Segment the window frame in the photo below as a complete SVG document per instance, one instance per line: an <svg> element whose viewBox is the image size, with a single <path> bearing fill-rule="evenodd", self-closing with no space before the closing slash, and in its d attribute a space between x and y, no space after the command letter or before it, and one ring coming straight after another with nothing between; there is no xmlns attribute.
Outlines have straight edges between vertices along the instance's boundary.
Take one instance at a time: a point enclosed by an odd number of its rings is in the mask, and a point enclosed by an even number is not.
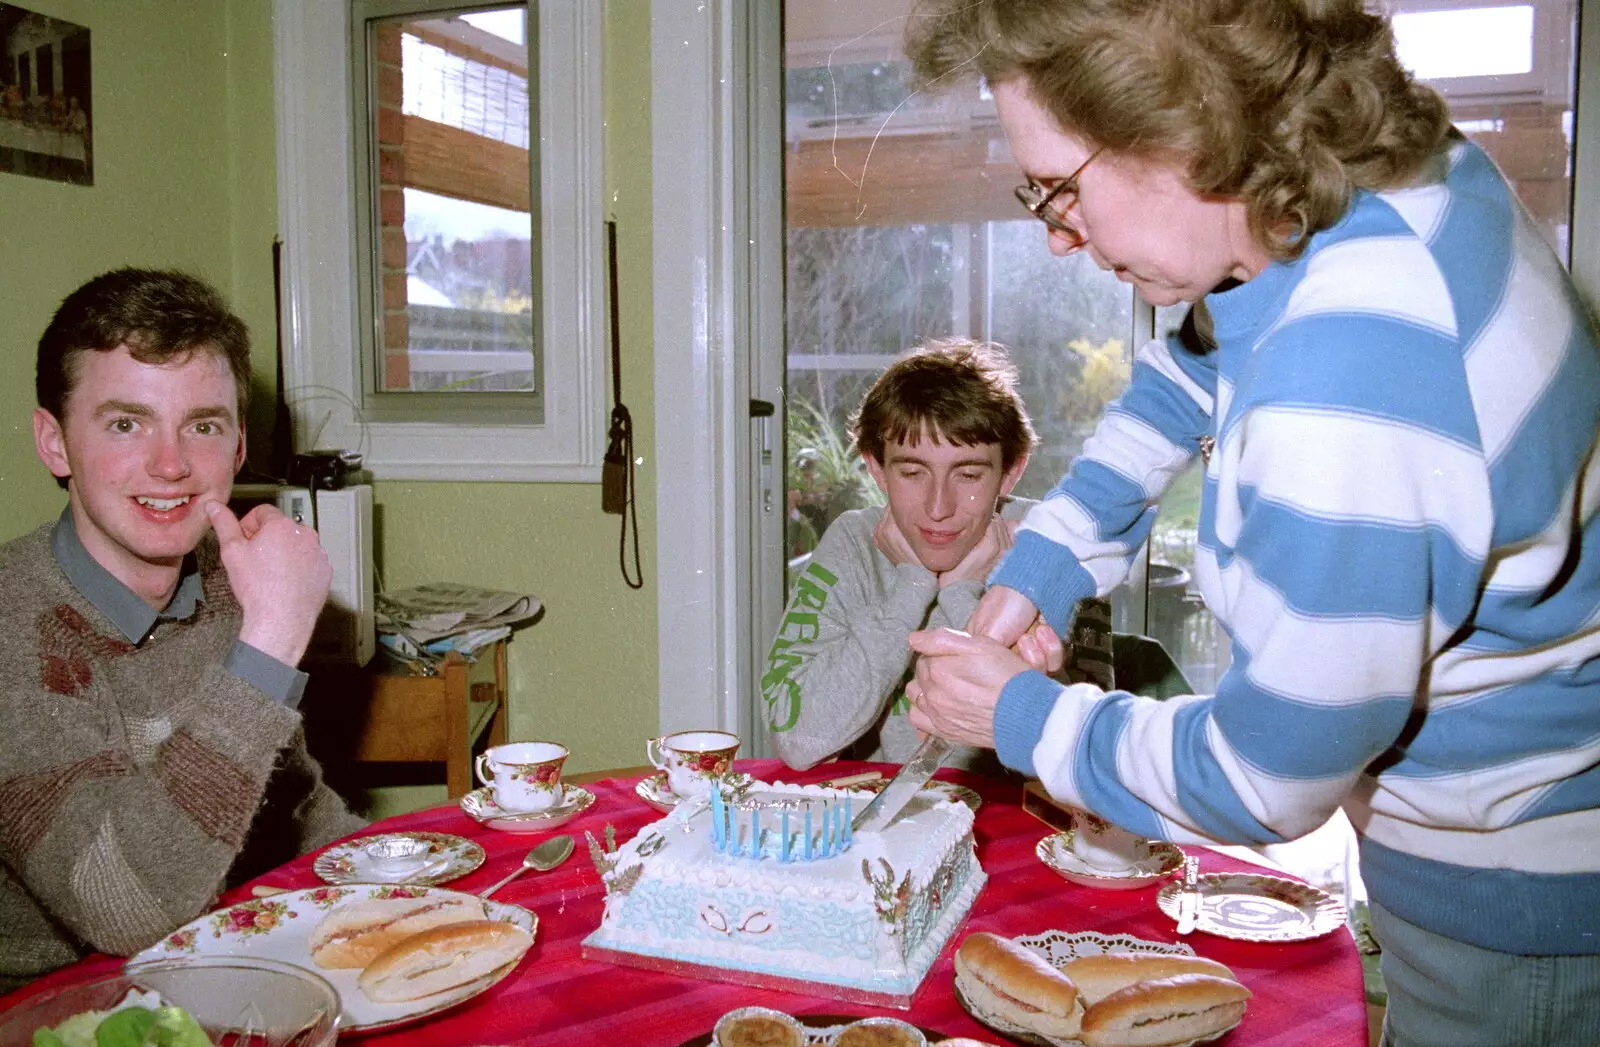
<svg viewBox="0 0 1600 1047"><path fill-rule="evenodd" d="M397 419L388 405L376 411L360 327L364 324L357 250L358 154L366 151L364 128L358 136L353 98L352 34L359 0L273 0L280 237L284 246L281 277L284 384L298 448L335 447L362 451L367 467L377 479L598 482L604 443L606 348L603 217L603 24L597 5L528 1L529 37L538 43L537 97L539 126L529 136L540 143L537 195L541 317L538 324L545 408L542 425L507 421L506 400L469 394L391 394L387 397L417 398L417 410ZM493 7L493 1L463 6L450 0L397 0L392 14L427 14L462 6Z"/></svg>
<svg viewBox="0 0 1600 1047"><path fill-rule="evenodd" d="M1533 10L1532 70L1527 73L1429 79L1424 81L1454 104L1511 104L1519 102L1543 102L1570 106L1574 102L1570 68L1574 57L1573 23L1569 12L1583 0L1497 0L1399 0L1394 5L1392 14L1415 14L1498 7L1531 6Z"/></svg>

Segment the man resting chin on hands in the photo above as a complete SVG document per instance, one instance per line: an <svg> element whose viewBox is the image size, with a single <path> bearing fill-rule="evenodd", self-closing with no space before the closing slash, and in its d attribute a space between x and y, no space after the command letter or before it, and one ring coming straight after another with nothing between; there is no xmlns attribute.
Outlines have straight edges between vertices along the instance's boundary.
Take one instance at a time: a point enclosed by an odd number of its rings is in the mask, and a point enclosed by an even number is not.
<svg viewBox="0 0 1600 1047"><path fill-rule="evenodd" d="M246 447L240 420L250 377L248 332L212 288L182 273L124 269L95 278L65 298L39 343L34 432L38 456L67 491L68 504L57 520L0 547L7 599L0 611L0 992L96 951L126 955L142 950L208 909L224 888L360 828L306 751L297 707L307 679L295 666L306 651L332 575L315 533L265 505L238 519L225 507Z"/></svg>

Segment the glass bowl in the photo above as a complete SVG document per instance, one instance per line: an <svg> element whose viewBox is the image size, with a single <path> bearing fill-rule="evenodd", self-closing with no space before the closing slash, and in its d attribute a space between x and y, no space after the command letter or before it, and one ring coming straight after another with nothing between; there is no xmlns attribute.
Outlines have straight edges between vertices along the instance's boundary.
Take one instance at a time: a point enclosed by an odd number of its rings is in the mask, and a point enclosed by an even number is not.
<svg viewBox="0 0 1600 1047"><path fill-rule="evenodd" d="M133 989L158 992L163 1002L184 1008L195 1018L216 1045L226 1041L232 1047L331 1047L336 1040L341 1012L338 995L328 981L310 970L268 959L228 957L197 957L130 963L120 971L41 993L0 1014L0 1047L31 1047L35 1029L55 1026L81 1011L114 1009Z"/></svg>

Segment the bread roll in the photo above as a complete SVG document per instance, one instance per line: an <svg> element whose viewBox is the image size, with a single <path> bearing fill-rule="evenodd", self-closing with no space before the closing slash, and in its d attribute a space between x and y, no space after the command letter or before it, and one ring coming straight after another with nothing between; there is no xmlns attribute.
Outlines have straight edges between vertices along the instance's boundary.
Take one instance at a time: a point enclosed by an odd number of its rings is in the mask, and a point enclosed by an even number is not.
<svg viewBox="0 0 1600 1047"><path fill-rule="evenodd" d="M1234 980L1203 974L1180 974L1167 978L1143 981L1116 991L1087 1009L1082 1020L1079 1038L1089 1047L1161 1047L1215 1034L1231 1026L1242 1017L1250 991Z"/></svg>
<svg viewBox="0 0 1600 1047"><path fill-rule="evenodd" d="M1083 1011L1073 982L1032 950L1009 939L985 931L969 935L958 948L955 958L956 982L974 1007L1009 1021L1018 1027L1047 1036L1070 1038L1077 1034Z"/></svg>
<svg viewBox="0 0 1600 1047"><path fill-rule="evenodd" d="M1235 980L1230 968L1218 962L1195 956L1123 953L1081 957L1066 962L1061 969L1075 984L1087 1008L1116 991L1141 981L1164 978L1187 973L1204 974Z"/></svg>
<svg viewBox="0 0 1600 1047"><path fill-rule="evenodd" d="M486 918L483 901L468 895L434 893L418 898L370 898L346 904L330 911L313 930L308 944L312 960L320 967L331 969L364 968L390 947L411 936L434 927Z"/></svg>
<svg viewBox="0 0 1600 1047"><path fill-rule="evenodd" d="M358 987L372 1002L385 1003L412 1000L461 986L516 961L530 948L534 938L528 931L509 923L493 920L476 920L435 927L402 940L372 961L358 977Z"/></svg>

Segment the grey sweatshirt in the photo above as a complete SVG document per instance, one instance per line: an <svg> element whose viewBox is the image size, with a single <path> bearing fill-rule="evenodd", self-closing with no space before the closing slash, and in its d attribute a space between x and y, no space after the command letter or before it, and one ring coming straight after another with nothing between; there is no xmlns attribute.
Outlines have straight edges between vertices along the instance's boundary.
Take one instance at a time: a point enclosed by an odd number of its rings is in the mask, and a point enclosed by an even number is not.
<svg viewBox="0 0 1600 1047"><path fill-rule="evenodd" d="M918 563L894 565L874 544L874 531L885 509L874 507L842 513L828 528L795 585L760 682L774 751L791 767L803 770L838 752L869 760L903 762L915 750L918 738L906 715L910 708L903 692L912 672L909 633L924 628L963 628L986 588L982 581L959 581L939 589L936 575ZM996 766L991 751L959 747L945 760L945 767ZM1002 519L1020 520L1033 501L1009 498L1000 509Z"/></svg>

